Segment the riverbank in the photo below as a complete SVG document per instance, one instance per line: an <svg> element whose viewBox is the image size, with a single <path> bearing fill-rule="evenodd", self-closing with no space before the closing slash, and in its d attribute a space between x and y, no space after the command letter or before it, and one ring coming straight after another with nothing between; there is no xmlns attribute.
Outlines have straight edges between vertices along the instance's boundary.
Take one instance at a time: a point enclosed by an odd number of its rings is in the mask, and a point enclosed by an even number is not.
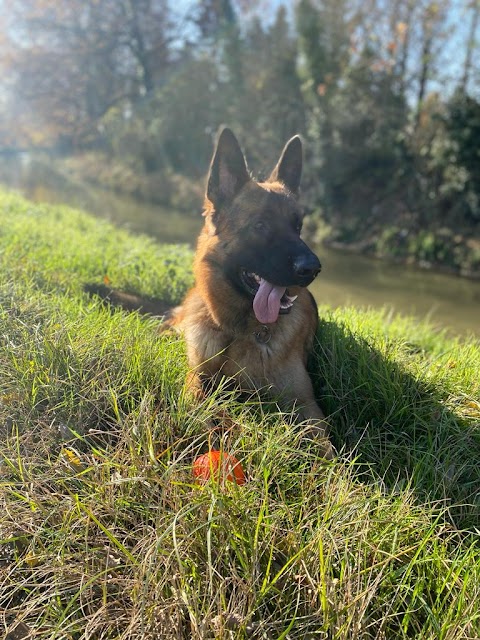
<svg viewBox="0 0 480 640"><path fill-rule="evenodd" d="M421 323L381 312L323 308L312 371L317 395L330 417L338 459L325 465L312 449L298 450L290 417L274 409L218 397L193 405L184 387L186 368L183 340L158 334L158 320L110 309L84 292L85 283L96 283L177 303L191 283L191 252L183 247L161 246L145 236L133 236L105 222L64 207L36 205L13 195L0 195L0 310L2 349L0 355L1 507L0 565L5 578L0 585L0 600L8 604L0 614L9 640L15 627L40 639L106 637L123 639L284 637L301 638L318 635L355 640L371 638L479 637L480 553L478 546L480 425L479 342L452 340ZM235 419L222 444L241 461L248 477L245 486L193 483L191 461L210 446L207 425L220 406Z"/></svg>
<svg viewBox="0 0 480 640"><path fill-rule="evenodd" d="M350 252L345 248L333 251L324 243L311 245L319 256L323 267L321 276L314 281L310 288L319 304L327 304L334 308L355 305L362 307L387 308L422 319L427 318L438 327L447 328L455 335L480 335L478 320L480 312L480 285L478 281L418 269L411 265L366 257L358 252ZM193 247L203 222L200 200L190 212L177 211L169 207L150 204L134 198L118 194L81 179L59 162L46 163L45 158L38 160L27 155L0 164L0 181L38 203L61 203L90 211L102 219L106 219L121 227L136 233L145 233L162 243L184 243ZM310 244L315 233L310 225L314 216L306 216L304 236Z"/></svg>
<svg viewBox="0 0 480 640"><path fill-rule="evenodd" d="M464 264L472 264L469 258L457 265L449 265L439 262L422 259L417 260L412 256L406 254L402 256L385 255L382 251L376 249L375 243L371 240L367 242L346 243L331 239L325 239L322 243L322 245L336 251L351 253L357 255L361 255L376 260L388 262L390 264L403 265L424 271L451 276L467 278L473 280L480 280L480 270L468 268ZM475 255L477 250L477 244L475 240L471 245Z"/></svg>
<svg viewBox="0 0 480 640"><path fill-rule="evenodd" d="M320 215L314 214L308 224L312 237L325 246L383 260L417 267L421 269L480 280L480 231L475 235L473 227L451 229L441 225L434 219L427 224L418 220L419 216L408 211L398 212L392 217L392 210L397 210L398 206L392 203L388 210L382 211L378 205L365 222L350 216L336 216L328 226ZM190 213L198 210L203 200L205 178L192 180L178 174L161 172L146 174L128 163L97 152L69 157L61 163L72 176L125 195Z"/></svg>
<svg viewBox="0 0 480 640"><path fill-rule="evenodd" d="M146 173L138 168L133 161L123 161L117 158L113 158L105 153L96 151L64 157L56 169L76 180L80 180L125 196L137 199L147 203L153 203L191 214L201 209L204 197L205 187L205 182L204 178L193 180L172 171L158 171Z"/></svg>
<svg viewBox="0 0 480 640"><path fill-rule="evenodd" d="M362 237L348 242L336 239L342 235L340 230L331 234L324 234L323 245L339 251L346 251L397 264L402 264L433 272L468 278L474 280L480 280L480 237L468 237L466 233L460 233L448 228L432 229L425 229L413 231L405 227L392 226L387 229L370 230L368 237ZM316 229L317 235L320 230Z"/></svg>

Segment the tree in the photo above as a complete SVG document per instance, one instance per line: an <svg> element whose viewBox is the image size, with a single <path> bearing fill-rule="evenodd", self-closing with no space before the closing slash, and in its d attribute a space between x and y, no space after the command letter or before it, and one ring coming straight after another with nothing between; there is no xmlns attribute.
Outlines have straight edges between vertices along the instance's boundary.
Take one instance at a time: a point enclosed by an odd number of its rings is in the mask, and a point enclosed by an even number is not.
<svg viewBox="0 0 480 640"><path fill-rule="evenodd" d="M63 141L75 146L97 139L99 122L111 107L123 101L134 102L152 90L159 74L156 70L168 63L167 42L167 5L165 0L24 0L4 0L10 19L8 32L11 43L12 57L9 68L15 79L12 88L19 100L30 107L33 121L48 123L51 129L51 142Z"/></svg>
<svg viewBox="0 0 480 640"><path fill-rule="evenodd" d="M277 156L281 145L295 133L305 133L305 113L300 80L296 69L298 53L296 40L291 32L284 7L280 7L275 16L275 20L266 27L257 17L252 21L245 33L244 48L244 91L236 94L236 100L231 106L231 110L238 125L243 145L247 148L249 157L259 166L264 167L265 159Z"/></svg>
<svg viewBox="0 0 480 640"><path fill-rule="evenodd" d="M351 52L350 46L351 28L348 21L351 11L346 0L335 2L331 0L300 0L297 8L296 19L301 62L300 75L303 80L304 99L308 107L306 115L308 136L310 137L311 161L307 166L305 180L306 188L311 192L311 206L317 208L321 205L324 210L329 198L326 192L330 187L327 183L331 173L335 147L334 106L335 98L350 60ZM322 180L318 180L319 172L322 176Z"/></svg>
<svg viewBox="0 0 480 640"><path fill-rule="evenodd" d="M471 15L469 32L466 44L466 50L464 66L460 87L462 92L465 93L468 89L472 71L473 63L473 56L476 45L476 34L480 18L480 0L473 0L468 4L470 5Z"/></svg>
<svg viewBox="0 0 480 640"><path fill-rule="evenodd" d="M142 95L149 94L164 81L171 59L170 49L172 24L170 18L167 0L118 0L119 17L118 24L119 48L121 53L123 44L126 50L124 62L130 61L131 68L130 72L131 78L137 78L138 86L137 90Z"/></svg>
<svg viewBox="0 0 480 640"><path fill-rule="evenodd" d="M445 25L448 4L446 0L441 1L419 3L418 7L420 14L420 18L419 22L420 26L419 42L420 52L420 66L418 76L418 84L416 98L417 114L416 112L415 128L418 128L420 120L422 107L427 91L427 85L434 71L434 62L438 57L440 48L443 43L443 29Z"/></svg>
<svg viewBox="0 0 480 640"><path fill-rule="evenodd" d="M448 103L448 111L446 119L446 128L454 144L455 164L458 168L463 168L462 175L462 195L460 207L464 216L469 220L480 224L480 155L478 149L478 140L480 140L480 102L469 96L459 89ZM452 158L452 154L450 154L450 163Z"/></svg>

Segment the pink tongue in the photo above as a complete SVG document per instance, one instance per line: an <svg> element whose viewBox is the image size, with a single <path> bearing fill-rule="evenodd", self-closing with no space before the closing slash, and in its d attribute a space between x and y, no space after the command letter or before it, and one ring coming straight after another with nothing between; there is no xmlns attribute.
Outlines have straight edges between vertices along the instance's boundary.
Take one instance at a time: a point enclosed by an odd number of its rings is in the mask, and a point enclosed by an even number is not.
<svg viewBox="0 0 480 640"><path fill-rule="evenodd" d="M261 278L260 284L253 301L253 307L255 315L258 321L264 324L268 324L276 322L280 309L281 298L285 294L286 288L284 287L276 286Z"/></svg>

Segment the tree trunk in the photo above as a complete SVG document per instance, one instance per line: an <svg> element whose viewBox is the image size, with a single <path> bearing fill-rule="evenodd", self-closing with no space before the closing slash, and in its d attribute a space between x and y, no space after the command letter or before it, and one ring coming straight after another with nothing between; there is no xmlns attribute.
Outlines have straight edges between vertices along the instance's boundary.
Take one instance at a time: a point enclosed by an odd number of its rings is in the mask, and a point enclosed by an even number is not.
<svg viewBox="0 0 480 640"><path fill-rule="evenodd" d="M467 42L467 47L464 66L464 70L460 86L463 93L467 91L470 78L470 74L472 67L472 60L475 47L475 37L480 15L480 0L475 0L472 4L472 19L471 19L469 35Z"/></svg>

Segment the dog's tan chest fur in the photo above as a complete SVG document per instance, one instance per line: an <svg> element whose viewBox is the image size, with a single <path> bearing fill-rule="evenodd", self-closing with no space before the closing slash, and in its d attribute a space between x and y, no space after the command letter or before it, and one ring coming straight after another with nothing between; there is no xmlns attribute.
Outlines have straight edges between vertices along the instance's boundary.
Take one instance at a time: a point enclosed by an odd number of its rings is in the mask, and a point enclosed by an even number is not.
<svg viewBox="0 0 480 640"><path fill-rule="evenodd" d="M292 310L288 315L280 316L277 323L268 326L260 325L251 312L245 326L240 329L234 325L220 327L215 323L199 291L193 290L186 301L184 312L189 321L184 323L180 322L177 328L184 332L186 339L190 366L199 373L212 376L220 373L224 376L234 378L241 383L242 388L253 390L273 386L279 390L283 389L288 378L284 373L284 367L280 364L291 359L304 367L317 321L314 308L305 290L301 290ZM298 349L298 343L305 345L303 351ZM281 375L277 381L275 373L277 369Z"/></svg>

